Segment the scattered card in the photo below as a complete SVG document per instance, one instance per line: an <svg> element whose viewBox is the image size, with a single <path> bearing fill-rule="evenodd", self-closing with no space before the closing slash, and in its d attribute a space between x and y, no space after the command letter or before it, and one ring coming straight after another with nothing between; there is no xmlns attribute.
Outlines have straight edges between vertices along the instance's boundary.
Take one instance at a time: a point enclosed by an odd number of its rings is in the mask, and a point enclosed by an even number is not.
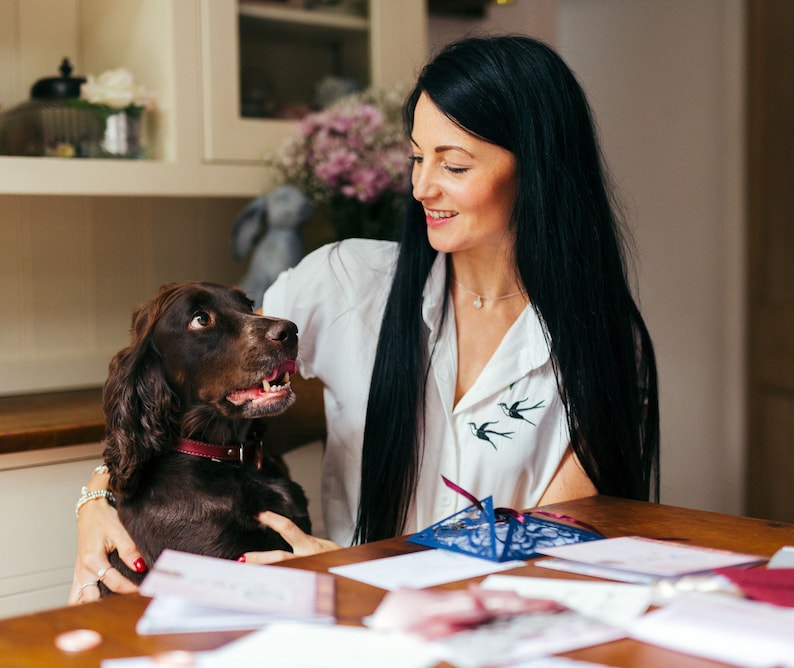
<svg viewBox="0 0 794 668"><path fill-rule="evenodd" d="M630 630L631 637L644 642L741 667L749 668L794 667L794 635L794 610L718 594L688 594L677 598L670 604L649 613L638 619Z"/></svg>
<svg viewBox="0 0 794 668"><path fill-rule="evenodd" d="M650 579L674 578L690 574L710 572L720 568L736 566L747 566L766 562L766 557L639 537L619 537L584 543L540 549L543 554L557 558L554 567L560 570L566 570L566 564L570 565L570 571L617 580L634 582ZM541 560L537 565L544 565Z"/></svg>
<svg viewBox="0 0 794 668"><path fill-rule="evenodd" d="M652 590L651 586L620 583L504 575L490 575L480 585L485 589L495 589L505 591L513 591L525 597L553 600L584 615L617 627L627 627L638 617L646 612L652 602Z"/></svg>
<svg viewBox="0 0 794 668"><path fill-rule="evenodd" d="M138 632L144 634L240 628L258 628L269 620L296 620L312 622L335 622L335 583L333 577L324 573L274 566L254 566L228 560L165 550L139 587L142 595L154 597L138 624Z"/></svg>
<svg viewBox="0 0 794 668"><path fill-rule="evenodd" d="M524 561L494 562L445 550L433 549L329 568L329 572L363 582L382 589L393 590L405 587L414 588L423 588L471 578L511 569L525 565Z"/></svg>

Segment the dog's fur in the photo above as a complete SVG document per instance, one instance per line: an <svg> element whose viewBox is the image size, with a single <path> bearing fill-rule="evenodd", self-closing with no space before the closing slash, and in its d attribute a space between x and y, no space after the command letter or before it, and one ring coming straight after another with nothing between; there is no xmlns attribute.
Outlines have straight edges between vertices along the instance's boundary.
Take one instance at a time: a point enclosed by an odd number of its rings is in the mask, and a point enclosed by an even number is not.
<svg viewBox="0 0 794 668"><path fill-rule="evenodd" d="M106 423L106 445L104 453L119 516L149 567L165 548L237 560L246 551L291 549L278 534L261 526L254 516L267 509L288 517L306 532L310 532L307 500L301 487L287 477L286 468L267 455L259 472L256 467L175 452L172 448L181 437L219 445L235 445L263 437L263 418L284 412L295 400L289 382L284 382L285 372L293 371L298 349L297 327L289 321L271 319L253 314L251 301L239 290L208 283L169 284L133 315L131 344L111 360L103 398ZM114 552L110 563L137 583L143 576L130 572ZM263 380L274 383L268 392L263 386Z"/></svg>

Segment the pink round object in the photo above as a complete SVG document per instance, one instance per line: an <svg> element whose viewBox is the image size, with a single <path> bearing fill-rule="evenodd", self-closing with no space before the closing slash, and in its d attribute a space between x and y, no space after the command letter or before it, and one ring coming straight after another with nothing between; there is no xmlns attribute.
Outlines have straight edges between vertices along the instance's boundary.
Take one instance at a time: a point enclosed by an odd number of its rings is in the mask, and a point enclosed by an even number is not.
<svg viewBox="0 0 794 668"><path fill-rule="evenodd" d="M153 664L159 667L180 668L194 665L194 661L193 654L189 652L180 650L173 650L159 653L151 657Z"/></svg>
<svg viewBox="0 0 794 668"><path fill-rule="evenodd" d="M63 651L73 653L80 652L92 649L98 646L102 641L102 637L98 632L88 629L79 629L62 633L56 636L55 641L56 646Z"/></svg>

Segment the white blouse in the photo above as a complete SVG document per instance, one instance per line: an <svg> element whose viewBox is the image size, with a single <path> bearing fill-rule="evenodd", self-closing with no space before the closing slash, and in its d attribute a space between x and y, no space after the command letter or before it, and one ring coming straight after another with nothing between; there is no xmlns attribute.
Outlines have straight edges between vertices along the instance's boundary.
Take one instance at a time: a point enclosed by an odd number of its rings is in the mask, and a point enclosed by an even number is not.
<svg viewBox="0 0 794 668"><path fill-rule="evenodd" d="M541 323L530 305L521 313L469 391L453 406L457 371L457 346L454 312L450 303L444 327L439 332L444 298L446 264L444 254L438 255L424 290L423 317L429 331L428 346L433 350L427 392L425 446L417 490L404 532L412 533L467 507L471 503L442 484L442 474L480 499L493 495L494 505L523 509L535 506L558 468L569 442L569 433ZM263 313L292 320L299 327L300 349L297 371L306 378L317 377L324 385L327 437L322 476L322 502L325 525L331 540L349 546L353 537L359 493L362 445L368 395L378 336L398 252L397 243L355 239L325 246L305 257L297 267L285 271L264 295Z"/></svg>

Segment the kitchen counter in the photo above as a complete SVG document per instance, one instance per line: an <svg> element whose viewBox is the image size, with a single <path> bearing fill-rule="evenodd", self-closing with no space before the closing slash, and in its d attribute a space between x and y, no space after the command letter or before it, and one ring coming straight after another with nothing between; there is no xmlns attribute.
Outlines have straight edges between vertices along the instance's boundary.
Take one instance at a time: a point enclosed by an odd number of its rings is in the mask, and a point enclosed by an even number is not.
<svg viewBox="0 0 794 668"><path fill-rule="evenodd" d="M93 388L37 394L0 397L0 454L21 452L88 443L97 443L104 438L104 418L102 410L102 388ZM322 393L322 385L316 381L293 377L292 384L298 400L284 415L268 420L267 441L273 454L281 454L311 441L324 439L325 429Z"/></svg>
<svg viewBox="0 0 794 668"><path fill-rule="evenodd" d="M104 434L104 419L101 406L101 388L65 391L37 394L0 397L0 454L28 451L102 441Z"/></svg>

